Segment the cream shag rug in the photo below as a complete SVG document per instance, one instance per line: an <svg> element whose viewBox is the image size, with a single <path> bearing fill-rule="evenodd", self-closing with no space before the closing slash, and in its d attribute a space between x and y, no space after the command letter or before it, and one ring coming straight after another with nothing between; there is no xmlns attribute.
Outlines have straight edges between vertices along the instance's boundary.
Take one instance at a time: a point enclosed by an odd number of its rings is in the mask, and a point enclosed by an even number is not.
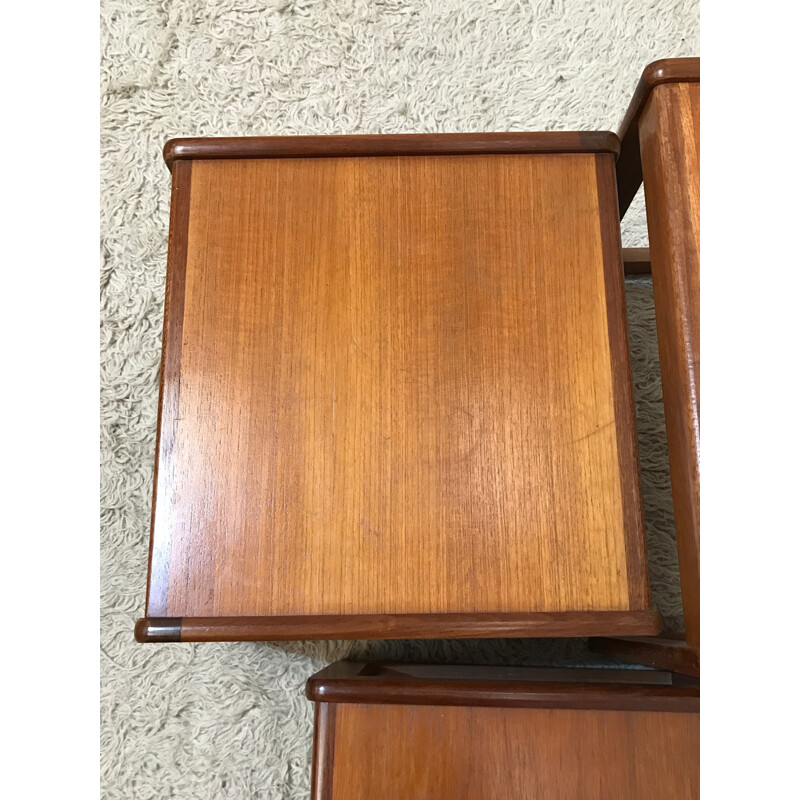
<svg viewBox="0 0 800 800"><path fill-rule="evenodd" d="M102 606L101 625L103 797L112 798L307 798L309 790L312 710L303 693L305 679L326 663L349 655L487 663L582 663L590 659L583 641L522 640L137 645L132 629L144 606L170 189L170 177L160 155L164 141L173 136L617 129L643 66L656 58L699 53L698 0L434 0L277 0L270 2L247 0L102 0L102 303ZM626 282L653 596L670 627L680 626L680 606L650 281L638 279ZM647 244L641 196L623 224L623 242L630 247Z"/></svg>

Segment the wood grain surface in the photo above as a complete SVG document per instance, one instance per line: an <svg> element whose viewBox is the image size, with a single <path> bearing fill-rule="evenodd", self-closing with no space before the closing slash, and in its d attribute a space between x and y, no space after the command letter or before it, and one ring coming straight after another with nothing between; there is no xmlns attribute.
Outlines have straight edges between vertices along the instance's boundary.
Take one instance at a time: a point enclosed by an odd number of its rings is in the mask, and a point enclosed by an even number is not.
<svg viewBox="0 0 800 800"><path fill-rule="evenodd" d="M350 157L501 154L544 153L609 153L616 157L619 152L620 142L614 133L603 131L582 131L578 132L499 132L420 134L392 134L225 137L181 138L168 140L162 152L166 163L171 170L177 160L271 158Z"/></svg>
<svg viewBox="0 0 800 800"><path fill-rule="evenodd" d="M151 518L151 532L147 592L147 608L166 608L171 538L171 522L167 514L171 507L171 498L175 481L177 464L175 442L179 419L180 375L185 294L185 281L187 261L192 162L185 161L175 167L172 173L172 186L167 273L166 278L160 383Z"/></svg>
<svg viewBox="0 0 800 800"><path fill-rule="evenodd" d="M317 615L206 617L147 617L138 621L135 628L136 640L142 642L264 641L272 640L356 638L360 639L475 638L564 636L568 637L597 635L612 636L659 634L660 618L657 612L651 609L634 611L556 611L546 612L375 614Z"/></svg>
<svg viewBox="0 0 800 800"><path fill-rule="evenodd" d="M529 708L554 708L686 712L699 712L699 681L665 672L627 669L578 669L455 665L336 662L309 678L306 685L306 697L319 703L337 703L427 705L457 705ZM674 682L678 678L684 682L679 685Z"/></svg>
<svg viewBox="0 0 800 800"><path fill-rule="evenodd" d="M604 268L606 308L612 377L618 468L622 497L631 499L623 504L623 524L626 542L627 575L647 575L647 569L642 508L640 497L640 480L635 427L627 421L635 419L635 412L629 351L623 270L608 267L620 264L621 238L619 219L616 209L617 197L615 178L610 159L606 156L596 160L596 175ZM632 608L646 608L649 604L649 586L646 581L629 583L629 596Z"/></svg>
<svg viewBox="0 0 800 800"><path fill-rule="evenodd" d="M327 782L318 782L316 797L337 800L431 798L502 798L533 800L692 800L699 797L699 714L693 713L468 707L337 704L335 719L335 739L327 767Z"/></svg>
<svg viewBox="0 0 800 800"><path fill-rule="evenodd" d="M699 316L700 309L700 82L660 84L653 89L640 121L640 137L650 243L654 299L662 379L668 447L687 643L699 648L700 626L699 438L700 402Z"/></svg>
<svg viewBox="0 0 800 800"><path fill-rule="evenodd" d="M641 118L652 91L656 86L674 83L700 83L700 58L675 58L655 61L645 67L619 129L620 150L617 162L617 176L620 219L624 216L641 185L643 179L639 135Z"/></svg>
<svg viewBox="0 0 800 800"><path fill-rule="evenodd" d="M148 612L151 617L195 617L645 611L649 608L624 325L622 266L616 215L613 154L179 160L172 170L191 164L188 216L173 209L159 447ZM650 615L640 633L654 633Z"/></svg>
<svg viewBox="0 0 800 800"><path fill-rule="evenodd" d="M338 706L326 703L316 703L314 711L314 730L311 787L311 800L329 800L333 777L333 759L335 747L336 713Z"/></svg>

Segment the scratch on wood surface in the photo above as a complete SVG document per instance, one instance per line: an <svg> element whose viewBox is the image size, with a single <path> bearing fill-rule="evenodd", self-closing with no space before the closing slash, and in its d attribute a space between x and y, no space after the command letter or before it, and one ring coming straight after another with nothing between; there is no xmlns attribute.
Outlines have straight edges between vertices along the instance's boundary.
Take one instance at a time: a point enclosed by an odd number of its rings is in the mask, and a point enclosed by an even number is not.
<svg viewBox="0 0 800 800"><path fill-rule="evenodd" d="M584 435L572 440L572 443L580 442L598 434L616 422L613 419L608 422L598 427L594 430Z"/></svg>

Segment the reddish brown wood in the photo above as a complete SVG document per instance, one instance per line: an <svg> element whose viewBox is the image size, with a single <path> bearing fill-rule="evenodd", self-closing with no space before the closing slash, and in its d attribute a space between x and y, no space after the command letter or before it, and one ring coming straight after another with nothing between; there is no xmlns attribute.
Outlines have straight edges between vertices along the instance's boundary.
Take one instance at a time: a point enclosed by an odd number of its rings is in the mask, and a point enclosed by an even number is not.
<svg viewBox="0 0 800 800"><path fill-rule="evenodd" d="M699 158L700 138L699 83L673 84L655 87L639 122L653 272L653 289L658 335L671 480L687 643L699 648L700 630L700 487L699 464L700 408L700 324L700 191Z"/></svg>
<svg viewBox="0 0 800 800"><path fill-rule="evenodd" d="M635 663L696 677L700 677L699 648L690 646L684 641L670 639L663 637L654 637L590 638L590 648L595 652L612 657L624 662Z"/></svg>
<svg viewBox="0 0 800 800"><path fill-rule="evenodd" d="M699 714L651 711L453 706L447 708L415 705L341 704L337 713L335 767L330 798L334 800L407 800L411 798L506 800L696 800L699 796Z"/></svg>
<svg viewBox="0 0 800 800"><path fill-rule="evenodd" d="M176 421L179 407L183 317L190 206L192 161L185 161L173 170L167 269L164 308L162 347L156 441L156 454L154 470L147 586L146 615L150 614L151 606L159 610L166 607L169 565L169 540L162 536L157 542L155 535L159 497L166 498L172 477Z"/></svg>
<svg viewBox="0 0 800 800"><path fill-rule="evenodd" d="M177 138L168 141L164 148L164 159L170 169L176 160L217 159L367 156L562 153L607 152L616 156L619 152L620 142L613 132L585 132L533 132L364 135L330 136L293 136L194 138Z"/></svg>
<svg viewBox="0 0 800 800"><path fill-rule="evenodd" d="M639 120L652 90L655 86L667 83L700 82L700 58L677 58L658 60L648 65L644 70L620 127L618 136L621 143L617 164L617 175L620 218L624 216L638 190L642 183L642 171L639 138Z"/></svg>
<svg viewBox="0 0 800 800"><path fill-rule="evenodd" d="M617 438L621 412L633 424L629 385L616 394L611 383L629 379L626 346L607 340L625 329L611 154L601 153L367 159L205 160L194 163L185 309L170 298L182 336L164 339L181 368L179 376L165 363L180 409L163 402L162 431L152 568L146 637L158 640L158 618L183 617L183 640L456 635L643 635L658 632L657 618L647 608L647 583L643 552L634 436ZM174 423L181 432L181 455L176 460L166 432ZM505 291L485 292L480 282L506 287ZM168 550L169 568L156 569ZM548 313L526 313L531 303ZM398 272L394 263L416 266Z"/></svg>
<svg viewBox="0 0 800 800"><path fill-rule="evenodd" d="M383 662L356 662L342 661L329 665L316 675L325 684L342 679L360 678L362 684L368 681L377 685L385 679L401 679L407 681L448 681L469 679L474 681L548 683L615 683L627 683L661 685L672 685L676 676L669 672L649 670L627 669L543 667L421 663ZM688 685L696 685L696 680Z"/></svg>
<svg viewBox="0 0 800 800"><path fill-rule="evenodd" d="M315 734L314 798L405 800L410 797L449 799L502 797L517 800L673 800L695 800L699 795L699 681L668 673L637 670L567 670L439 665L369 664L339 662L310 678L306 693L322 707L337 710Z"/></svg>
<svg viewBox="0 0 800 800"><path fill-rule="evenodd" d="M335 746L336 716L337 705L320 702L315 705L314 736L311 790L311 800L324 800L330 797L332 793Z"/></svg>
<svg viewBox="0 0 800 800"><path fill-rule="evenodd" d="M556 708L691 712L699 711L699 685L674 686L669 673L634 670L585 669L581 670L457 666L413 667L409 665L345 663L315 674L306 684L306 696L315 702L432 705L456 705L539 708Z"/></svg>
<svg viewBox="0 0 800 800"><path fill-rule="evenodd" d="M649 604L649 584L636 577L647 574L646 550L639 478L638 454L635 428L626 422L635 417L627 328L627 319L623 271L620 267L621 249L619 218L616 212L616 184L610 156L602 155L596 158L598 202L602 243L611 367L614 377L613 384L619 467L621 479L621 498L625 516L626 555L631 605L635 609L645 609Z"/></svg>
<svg viewBox="0 0 800 800"><path fill-rule="evenodd" d="M625 274L630 276L635 275L647 275L651 274L651 269L650 252L649 248L623 248L622 255Z"/></svg>
<svg viewBox="0 0 800 800"><path fill-rule="evenodd" d="M167 619L163 618L142 618L137 621L134 632L136 641L144 643L147 642L181 642L181 620L178 618Z"/></svg>
<svg viewBox="0 0 800 800"><path fill-rule="evenodd" d="M622 155L617 167L625 172L632 141L637 147L637 180L644 178L652 262L653 284L675 520L686 633L686 642L637 638L593 642L594 648L622 660L665 668L699 676L700 612L699 452L700 384L699 334L699 286L700 191L699 172L700 116L699 60L693 59L659 63L646 71L626 119Z"/></svg>
<svg viewBox="0 0 800 800"><path fill-rule="evenodd" d="M362 639L431 638L478 638L519 637L608 635L637 633L645 629L655 635L660 629L660 616L653 610L640 611L440 614L332 615L267 617L153 618L139 620L136 629L136 639L142 642L181 641L250 641L353 638ZM175 638L176 630L180 630L180 639Z"/></svg>

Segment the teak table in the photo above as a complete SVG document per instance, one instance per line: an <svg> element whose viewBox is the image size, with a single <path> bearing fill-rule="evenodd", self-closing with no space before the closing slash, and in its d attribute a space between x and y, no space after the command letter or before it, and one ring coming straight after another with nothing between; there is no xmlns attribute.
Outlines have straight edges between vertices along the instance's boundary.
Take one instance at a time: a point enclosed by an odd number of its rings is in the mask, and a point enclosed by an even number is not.
<svg viewBox="0 0 800 800"><path fill-rule="evenodd" d="M164 149L173 180L158 440L146 617L136 625L141 641L423 637L646 635L658 633L659 619L649 603L625 317L615 165L620 142L614 134L593 132L172 140Z"/></svg>
<svg viewBox="0 0 800 800"><path fill-rule="evenodd" d="M308 679L307 696L316 703L311 800L374 800L497 798L520 800L695 800L699 797L699 681L664 672L596 669L549 669L353 663L339 662Z"/></svg>
<svg viewBox="0 0 800 800"><path fill-rule="evenodd" d="M596 640L595 648L623 659L699 676L700 658L700 469L699 465L700 409L700 61L697 57L656 61L645 68L621 128L622 149L617 168L622 213L643 181L645 191L666 427L685 626L685 639Z"/></svg>

